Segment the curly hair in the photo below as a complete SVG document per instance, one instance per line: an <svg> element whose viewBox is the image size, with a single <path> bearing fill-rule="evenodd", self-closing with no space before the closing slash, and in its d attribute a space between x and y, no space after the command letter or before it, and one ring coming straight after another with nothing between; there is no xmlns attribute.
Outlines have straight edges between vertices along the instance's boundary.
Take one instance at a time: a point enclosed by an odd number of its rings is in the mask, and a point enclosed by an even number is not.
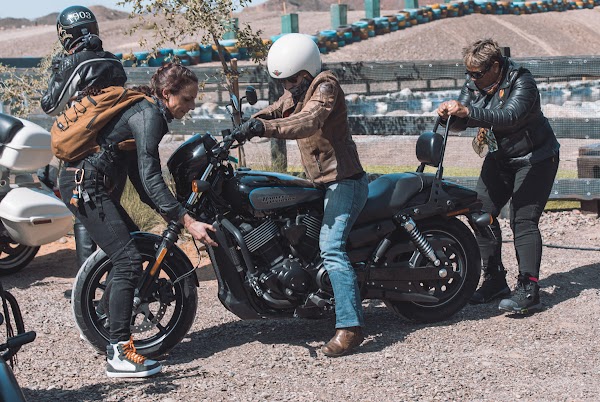
<svg viewBox="0 0 600 402"><path fill-rule="evenodd" d="M501 63L503 59L502 51L499 45L491 38L479 40L463 48L463 60L464 64L477 68L480 67L485 68L490 66L496 61Z"/></svg>
<svg viewBox="0 0 600 402"><path fill-rule="evenodd" d="M167 63L158 69L153 75L148 86L138 86L131 88L150 96L154 95L159 98L163 98L162 91L166 89L173 94L177 94L185 87L193 83L198 85L198 79L194 72L180 64L174 63Z"/></svg>

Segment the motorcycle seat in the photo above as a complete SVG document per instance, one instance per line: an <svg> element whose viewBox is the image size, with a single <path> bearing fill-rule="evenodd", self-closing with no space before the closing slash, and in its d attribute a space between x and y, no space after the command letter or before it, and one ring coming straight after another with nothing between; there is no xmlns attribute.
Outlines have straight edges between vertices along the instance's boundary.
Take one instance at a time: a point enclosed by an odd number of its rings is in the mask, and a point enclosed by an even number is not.
<svg viewBox="0 0 600 402"><path fill-rule="evenodd" d="M0 147L10 142L19 130L25 126L22 121L16 118L6 114L0 113Z"/></svg>
<svg viewBox="0 0 600 402"><path fill-rule="evenodd" d="M396 173L383 175L373 181L369 185L369 189L368 198L364 208L357 219L356 224L364 223L392 217L398 211L417 193L421 191L426 187L431 185L434 175L414 172L407 172L405 173Z"/></svg>

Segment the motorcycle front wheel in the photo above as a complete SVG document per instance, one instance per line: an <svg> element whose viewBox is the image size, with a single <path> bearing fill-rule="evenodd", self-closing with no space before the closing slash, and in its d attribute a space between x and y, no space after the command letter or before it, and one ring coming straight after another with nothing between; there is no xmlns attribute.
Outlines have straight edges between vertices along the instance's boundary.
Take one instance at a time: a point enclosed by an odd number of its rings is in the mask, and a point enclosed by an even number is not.
<svg viewBox="0 0 600 402"><path fill-rule="evenodd" d="M156 358L168 352L182 340L192 326L196 313L198 300L196 284L192 276L182 277L193 269L190 262L180 250L179 253L171 253L163 260L159 277L153 284L150 297L132 311L131 331L136 349L141 355L151 358ZM88 258L77 274L72 293L72 306L75 320L82 337L101 353L106 353L106 346L109 342L108 296L110 292L110 283L112 264L107 255L100 249ZM144 271L151 268L155 261L154 241L141 241L136 238L136 244L142 257Z"/></svg>
<svg viewBox="0 0 600 402"><path fill-rule="evenodd" d="M30 263L36 255L40 248L39 246L28 246L17 243L9 239L0 239L0 276L12 274L18 272Z"/></svg>
<svg viewBox="0 0 600 402"><path fill-rule="evenodd" d="M416 223L419 229L432 246L437 254L443 253L450 263L447 269L447 277L432 281L422 281L417 284L421 292L438 298L437 302L384 301L387 307L396 313L412 321L430 323L446 320L465 306L476 289L479 281L481 269L481 258L477 242L473 234L467 226L457 218L446 220L439 220ZM417 250L411 253L401 252L396 253L393 246L386 255L386 259L393 261L404 261L411 260L417 266L433 264Z"/></svg>

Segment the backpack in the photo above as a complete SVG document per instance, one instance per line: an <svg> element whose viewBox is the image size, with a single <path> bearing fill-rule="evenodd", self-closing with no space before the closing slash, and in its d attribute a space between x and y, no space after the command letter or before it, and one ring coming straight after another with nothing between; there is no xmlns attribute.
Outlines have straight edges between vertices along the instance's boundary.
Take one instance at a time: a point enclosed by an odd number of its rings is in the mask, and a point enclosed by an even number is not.
<svg viewBox="0 0 600 402"><path fill-rule="evenodd" d="M112 86L102 89L99 95L89 95L80 100L74 101L71 106L57 117L51 129L51 148L54 155L61 160L68 162L78 161L89 155L99 151L100 147L96 140L97 135L106 124L125 108L143 99L147 99L154 103L153 99L140 92L131 90L118 86ZM135 149L134 140L127 140L117 144L117 148L123 150Z"/></svg>

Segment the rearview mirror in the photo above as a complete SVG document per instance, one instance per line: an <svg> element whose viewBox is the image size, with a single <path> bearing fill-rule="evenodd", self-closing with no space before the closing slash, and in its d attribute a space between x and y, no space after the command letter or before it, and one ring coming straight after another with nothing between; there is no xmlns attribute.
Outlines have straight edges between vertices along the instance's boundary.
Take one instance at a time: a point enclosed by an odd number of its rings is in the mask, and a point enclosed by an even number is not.
<svg viewBox="0 0 600 402"><path fill-rule="evenodd" d="M246 89L245 95L247 100L250 105L252 105L256 104L258 100L257 98L257 94L255 88L251 86L248 86Z"/></svg>

